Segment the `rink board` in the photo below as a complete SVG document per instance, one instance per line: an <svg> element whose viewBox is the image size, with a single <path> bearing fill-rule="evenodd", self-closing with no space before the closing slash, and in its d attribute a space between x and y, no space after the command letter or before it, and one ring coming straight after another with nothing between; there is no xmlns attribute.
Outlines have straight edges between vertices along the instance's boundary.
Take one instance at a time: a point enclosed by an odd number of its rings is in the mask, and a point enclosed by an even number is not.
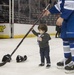
<svg viewBox="0 0 74 75"><path fill-rule="evenodd" d="M0 22L0 38L10 38L11 34L11 31L10 24L6 23L2 23L2 25Z"/></svg>

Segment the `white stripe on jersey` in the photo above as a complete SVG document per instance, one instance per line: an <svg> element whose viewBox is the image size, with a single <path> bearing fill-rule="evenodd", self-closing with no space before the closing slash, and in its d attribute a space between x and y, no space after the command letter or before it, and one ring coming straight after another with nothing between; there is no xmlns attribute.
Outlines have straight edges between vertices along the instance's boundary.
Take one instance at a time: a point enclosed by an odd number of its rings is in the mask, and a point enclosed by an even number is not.
<svg viewBox="0 0 74 75"><path fill-rule="evenodd" d="M61 8L60 7L61 2L62 1L58 2L55 6L55 7L60 13Z"/></svg>
<svg viewBox="0 0 74 75"><path fill-rule="evenodd" d="M64 7L66 9L70 10L74 10L74 0L65 0ZM60 5L62 0L58 0L57 4L55 6L58 11L62 10L61 9Z"/></svg>
<svg viewBox="0 0 74 75"><path fill-rule="evenodd" d="M68 0L66 1L65 2L64 7L65 9L74 10L74 0L69 0L71 1Z"/></svg>

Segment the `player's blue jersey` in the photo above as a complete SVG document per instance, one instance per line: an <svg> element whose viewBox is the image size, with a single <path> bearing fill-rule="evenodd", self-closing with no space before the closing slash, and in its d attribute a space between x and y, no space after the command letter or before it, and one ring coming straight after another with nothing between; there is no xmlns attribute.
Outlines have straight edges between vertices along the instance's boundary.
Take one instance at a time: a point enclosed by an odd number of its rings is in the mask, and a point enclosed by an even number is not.
<svg viewBox="0 0 74 75"><path fill-rule="evenodd" d="M62 18L67 19L69 16L74 10L74 0L58 0L57 4L54 5L49 11L53 14L55 14L60 13Z"/></svg>
<svg viewBox="0 0 74 75"><path fill-rule="evenodd" d="M60 15L64 20L64 21L61 28L61 38L74 38L74 0L58 0L57 4L56 4L50 9L48 10L52 13L50 14L55 14L60 13Z"/></svg>

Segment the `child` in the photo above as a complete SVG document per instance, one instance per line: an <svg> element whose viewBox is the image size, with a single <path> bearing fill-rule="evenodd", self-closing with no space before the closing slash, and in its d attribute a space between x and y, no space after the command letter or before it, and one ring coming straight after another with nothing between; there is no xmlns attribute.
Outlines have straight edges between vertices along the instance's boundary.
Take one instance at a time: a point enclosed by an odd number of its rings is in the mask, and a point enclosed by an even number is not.
<svg viewBox="0 0 74 75"><path fill-rule="evenodd" d="M45 32L47 32L47 26L45 25L39 25L38 27L39 33L38 33L34 30L32 30L33 34L37 36L37 40L39 44L40 50L41 64L40 62L39 66L44 66L45 64L44 58L46 58L47 64L47 66L45 67L49 68L51 66L50 61L49 53L50 51L49 46L49 42L48 42L51 38L49 34Z"/></svg>

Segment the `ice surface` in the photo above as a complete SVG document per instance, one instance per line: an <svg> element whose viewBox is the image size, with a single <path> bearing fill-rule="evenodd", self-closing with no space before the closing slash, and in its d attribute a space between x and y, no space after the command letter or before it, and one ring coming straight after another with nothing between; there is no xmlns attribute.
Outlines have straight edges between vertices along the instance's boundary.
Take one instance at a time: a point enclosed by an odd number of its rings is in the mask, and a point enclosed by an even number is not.
<svg viewBox="0 0 74 75"><path fill-rule="evenodd" d="M41 67L37 66L41 63L40 62L39 47L37 42L37 38L35 37L33 38L26 38L20 46L13 55L12 57L12 61L11 62L4 65L5 66L0 67L0 75L67 75L64 71L64 69L57 69L56 63L60 60L63 59L63 55L62 40L60 38L56 38L52 37L51 41L49 41L50 49L51 65L52 66L48 69L46 69L46 63L44 67ZM0 63L4 55L9 54L11 54L21 40L22 39L0 39ZM21 55L22 56L27 55L28 58L27 61L20 63L16 63L16 57L17 55ZM74 74L68 74L70 75L74 75Z"/></svg>

